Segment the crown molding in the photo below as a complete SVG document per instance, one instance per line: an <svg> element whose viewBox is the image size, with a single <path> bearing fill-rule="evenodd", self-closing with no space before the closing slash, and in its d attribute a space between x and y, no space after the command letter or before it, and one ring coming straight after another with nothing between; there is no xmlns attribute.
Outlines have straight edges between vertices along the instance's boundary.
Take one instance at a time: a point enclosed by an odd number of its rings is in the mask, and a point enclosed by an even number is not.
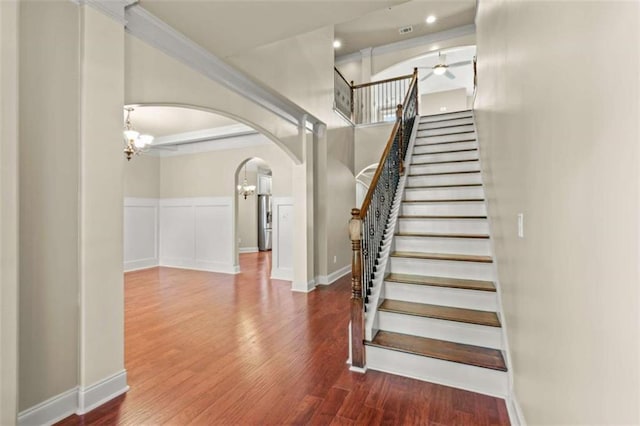
<svg viewBox="0 0 640 426"><path fill-rule="evenodd" d="M272 91L253 80L247 75L223 61L222 59L205 49L184 35L137 4L133 4L125 9L126 28L127 32L184 64L203 75L264 108L298 127L316 129L324 123L299 106L277 92Z"/></svg>
<svg viewBox="0 0 640 426"><path fill-rule="evenodd" d="M89 6L105 15L124 26L126 25L125 12L125 8L133 4L137 3L138 0L70 0L71 2L76 4L79 6Z"/></svg>
<svg viewBox="0 0 640 426"><path fill-rule="evenodd" d="M372 57L388 53L404 50L411 48L452 39L474 34L476 33L475 23L463 26L457 27L447 30L422 36L412 38L393 43L372 47L369 54L368 49L362 49L361 51L336 57L335 62L337 65L359 60L364 56L364 52Z"/></svg>
<svg viewBox="0 0 640 426"><path fill-rule="evenodd" d="M250 127L243 124L231 124L233 125L222 126L214 128L200 130L181 133L158 137L154 139L153 146L157 146L192 143L229 138L251 134L255 134L259 133Z"/></svg>

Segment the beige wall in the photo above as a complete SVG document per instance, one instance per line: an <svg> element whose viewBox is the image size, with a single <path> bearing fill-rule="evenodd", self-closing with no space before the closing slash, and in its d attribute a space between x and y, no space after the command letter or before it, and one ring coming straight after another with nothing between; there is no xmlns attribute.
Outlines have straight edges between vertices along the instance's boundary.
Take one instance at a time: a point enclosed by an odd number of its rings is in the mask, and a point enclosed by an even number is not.
<svg viewBox="0 0 640 426"><path fill-rule="evenodd" d="M464 110L467 110L467 96L465 87L459 89L449 90L445 91L425 94L421 95L419 108L420 108L420 115L426 115L439 114ZM440 107L445 107L447 110L442 111Z"/></svg>
<svg viewBox="0 0 640 426"><path fill-rule="evenodd" d="M258 198L257 193L248 197L245 199L241 194L236 195L238 210L237 214L238 220L237 226L238 230L237 242L239 248L254 248L258 246L258 241L257 222L258 218L257 213L257 200ZM257 172L253 171L247 171L246 176L248 184L257 186ZM237 185L242 183L245 175L242 169L238 172Z"/></svg>
<svg viewBox="0 0 640 426"><path fill-rule="evenodd" d="M483 167L511 353L515 392L528 424L638 424L640 398L638 236L639 205L639 74L640 5L636 2L555 2L484 0L480 2L477 23L479 80L476 109ZM516 215L524 212L524 239L517 238ZM613 74L610 61L594 59L603 55L616 60Z"/></svg>
<svg viewBox="0 0 640 426"><path fill-rule="evenodd" d="M151 198L159 198L160 194L160 157L149 155L142 155L133 158L132 160L125 163L124 168L124 197Z"/></svg>
<svg viewBox="0 0 640 426"><path fill-rule="evenodd" d="M79 267L78 234L79 149L78 118L79 112L79 16L77 6L70 2L20 2L20 153L20 286L19 409L23 410L78 385L78 293L79 289L78 274Z"/></svg>
<svg viewBox="0 0 640 426"><path fill-rule="evenodd" d="M355 150L354 169L356 175L370 165L378 163L391 134L391 132L395 123L384 123L375 125L359 127L355 128Z"/></svg>
<svg viewBox="0 0 640 426"><path fill-rule="evenodd" d="M18 7L16 2L0 2L0 194L2 202L0 204L0 385L0 424L10 426L15 424L17 414L18 336L18 176L18 36Z"/></svg>
<svg viewBox="0 0 640 426"><path fill-rule="evenodd" d="M166 198L220 196L234 196L236 187L235 175L238 168L243 161L254 157L259 157L268 163L273 173L272 192L274 196L292 196L292 172L293 162L281 149L274 144L265 145L229 150L213 151L194 154L164 157L160 158L160 198Z"/></svg>

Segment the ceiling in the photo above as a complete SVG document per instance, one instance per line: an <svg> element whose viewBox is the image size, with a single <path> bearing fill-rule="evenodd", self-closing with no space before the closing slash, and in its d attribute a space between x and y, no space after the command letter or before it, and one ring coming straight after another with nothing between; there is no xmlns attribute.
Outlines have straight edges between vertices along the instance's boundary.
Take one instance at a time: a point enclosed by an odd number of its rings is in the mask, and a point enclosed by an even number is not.
<svg viewBox="0 0 640 426"><path fill-rule="evenodd" d="M373 47L439 32L474 23L476 0L413 0L404 3L372 12L351 21L336 25L335 30L336 38L341 40L343 46L335 52L340 56L352 53L368 47ZM400 34L398 29L409 25L413 26L413 32L406 34ZM429 14L437 17L437 21L432 24L428 24L424 21Z"/></svg>
<svg viewBox="0 0 640 426"><path fill-rule="evenodd" d="M467 46L465 47L458 47L439 51L435 51L426 55L403 62L386 69L371 78L375 81L411 73L414 67L419 67L419 80L428 74L431 70L422 68L431 68L439 63L438 54L440 52L446 55L446 63L451 64L456 62L469 61L473 60L476 53L476 46ZM463 88L465 88L468 96L473 95L473 64L467 65L450 69L450 71L457 77L453 80L443 76L432 75L429 79L419 81L419 89L421 94L431 93Z"/></svg>
<svg viewBox="0 0 640 426"><path fill-rule="evenodd" d="M130 117L133 125L136 130L143 134L150 134L157 138L167 136L183 133L215 128L237 124L238 122L223 116L200 110L188 108L165 106L136 106Z"/></svg>
<svg viewBox="0 0 640 426"><path fill-rule="evenodd" d="M407 0L254 0L140 0L139 4L154 15L213 53L223 58L243 53L253 48L315 30L325 26L351 20L376 10L403 3Z"/></svg>

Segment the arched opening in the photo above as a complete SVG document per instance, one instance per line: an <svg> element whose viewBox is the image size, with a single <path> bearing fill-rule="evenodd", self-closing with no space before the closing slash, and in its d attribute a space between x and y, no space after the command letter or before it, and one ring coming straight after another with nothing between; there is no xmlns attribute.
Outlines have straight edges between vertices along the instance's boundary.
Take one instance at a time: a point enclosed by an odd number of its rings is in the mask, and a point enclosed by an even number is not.
<svg viewBox="0 0 640 426"><path fill-rule="evenodd" d="M378 165L378 163L374 163L362 169L356 176L356 206L359 207L361 206L369 188L374 175Z"/></svg>
<svg viewBox="0 0 640 426"><path fill-rule="evenodd" d="M165 266L228 273L240 273L239 251L258 251L257 203L263 194L293 209L293 170L296 163L291 154L272 138L243 123L238 122L227 115L214 114L209 109L163 104L135 105L130 119L135 130L155 137L153 143L125 164L124 237L125 271L160 266ZM279 257L281 266L273 277L291 281L293 277L293 265L291 244L293 220L281 226L282 235L277 240L285 249L280 251L286 258ZM248 175L264 182L255 181L256 193L239 202L237 188L243 182L245 165ZM253 204L253 224L243 226L238 215L238 207L245 207ZM248 236L237 237L250 230L255 239L250 241ZM292 218L282 206L283 219Z"/></svg>
<svg viewBox="0 0 640 426"><path fill-rule="evenodd" d="M235 175L235 185L236 195L234 199L234 231L236 246L235 252L236 264L241 268L240 256L246 255L259 258L261 262L268 262L270 275L273 245L273 217L272 206L273 184L273 172L271 167L263 158L254 157L243 160L238 166Z"/></svg>

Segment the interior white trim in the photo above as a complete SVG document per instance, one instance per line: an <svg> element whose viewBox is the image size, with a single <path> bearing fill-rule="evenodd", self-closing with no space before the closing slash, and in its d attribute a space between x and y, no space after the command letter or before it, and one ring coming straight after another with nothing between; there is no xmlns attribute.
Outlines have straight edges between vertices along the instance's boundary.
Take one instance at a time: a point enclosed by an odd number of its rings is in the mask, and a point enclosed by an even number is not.
<svg viewBox="0 0 640 426"><path fill-rule="evenodd" d="M254 132L252 133L240 134L233 136L229 136L219 139L212 139L204 141L183 143L174 145L164 146L160 145L158 149L152 150L149 152L160 157L167 157L213 151L224 150L238 149L256 146L267 145L273 143L266 137L259 133Z"/></svg>
<svg viewBox="0 0 640 426"><path fill-rule="evenodd" d="M78 398L78 387L73 388L53 397L23 411L18 414L17 424L20 426L28 426L51 425L75 413L77 408Z"/></svg>
<svg viewBox="0 0 640 426"><path fill-rule="evenodd" d="M80 6L86 5L93 8L119 23L123 25L126 25L125 12L125 7L139 0L70 0L74 3Z"/></svg>
<svg viewBox="0 0 640 426"><path fill-rule="evenodd" d="M159 265L159 199L153 198L124 197L124 224L125 228L124 239L125 248L124 271L126 272L154 267ZM153 233L151 236L144 232L141 228L145 228L152 220ZM146 252L141 256L131 258L127 258L133 254L142 252Z"/></svg>
<svg viewBox="0 0 640 426"><path fill-rule="evenodd" d="M317 276L315 280L317 284L322 285L329 285L351 272L351 265L347 265L327 275L323 276Z"/></svg>
<svg viewBox="0 0 640 426"><path fill-rule="evenodd" d="M510 396L505 401L511 425L514 426L525 426L527 425L521 408L515 394L512 390Z"/></svg>
<svg viewBox="0 0 640 426"><path fill-rule="evenodd" d="M240 135L255 134L259 133L252 128L241 123L229 125L220 127L193 131L174 134L155 138L153 142L153 146L158 146L170 144L178 144L202 142L214 139L219 139L232 138Z"/></svg>
<svg viewBox="0 0 640 426"><path fill-rule="evenodd" d="M173 58L178 60L212 80L224 86L291 123L297 126L307 127L306 122L310 123L315 131L324 123L305 110L282 95L259 84L240 71L185 36L149 12L139 5L132 5L125 10L126 28L127 32L156 48Z"/></svg>
<svg viewBox="0 0 640 426"><path fill-rule="evenodd" d="M125 369L98 382L85 388L81 387L78 390L78 406L76 414L81 415L86 413L92 410L118 396L128 391L129 387L127 383L127 374Z"/></svg>
<svg viewBox="0 0 640 426"><path fill-rule="evenodd" d="M471 24L462 26L439 32L425 35L374 47L371 50L371 56L375 56L398 51L451 39L475 34L476 31L475 24ZM362 51L340 56L336 58L335 63L338 65L354 61L359 61L363 58Z"/></svg>
<svg viewBox="0 0 640 426"><path fill-rule="evenodd" d="M240 247L239 249L239 253L254 253L259 251L259 249L256 245L256 247Z"/></svg>
<svg viewBox="0 0 640 426"><path fill-rule="evenodd" d="M270 278L279 280L292 281L293 279L293 269L277 268L272 267L271 276Z"/></svg>
<svg viewBox="0 0 640 426"><path fill-rule="evenodd" d="M292 286L291 291L296 292L308 293L316 289L316 283L315 279L312 279L306 282L292 282Z"/></svg>

